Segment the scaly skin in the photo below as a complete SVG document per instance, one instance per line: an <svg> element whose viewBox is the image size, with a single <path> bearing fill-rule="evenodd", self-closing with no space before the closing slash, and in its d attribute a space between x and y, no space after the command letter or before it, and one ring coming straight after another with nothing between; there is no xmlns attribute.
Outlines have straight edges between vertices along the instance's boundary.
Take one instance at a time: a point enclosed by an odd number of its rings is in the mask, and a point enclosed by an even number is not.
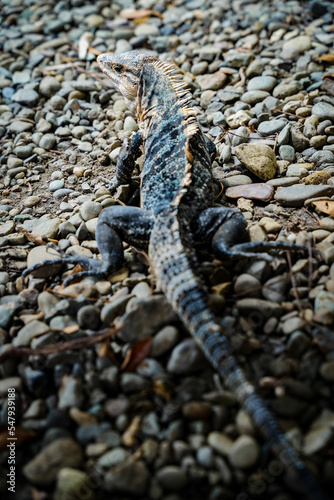
<svg viewBox="0 0 334 500"><path fill-rule="evenodd" d="M142 141L145 149L141 191L141 209L132 207L110 207L100 214L96 237L102 260L96 261L79 258L75 260L91 269L80 275L103 275L121 267L123 260L122 240L140 248L149 248L149 254L158 283L168 300L217 372L223 377L228 388L234 393L281 461L294 475L300 489L309 500L326 500L325 495L281 430L262 399L256 394L255 387L246 378L234 357L233 350L218 320L209 307L207 293L201 278L197 273L198 264L194 248L195 243L208 243L218 258L235 258L254 255L251 251L260 247L292 248L288 245L234 244L244 239L245 222L240 212L224 208L213 208L215 186L211 173L211 162L207 142L196 120L190 102L191 98L179 76L172 76L176 68L150 56L146 56L137 52L130 52L122 55L103 54L98 57L98 65L110 78L116 89L122 93L129 108L138 116L139 132L122 148L118 162L116 176L112 183L112 188L129 181Z"/></svg>

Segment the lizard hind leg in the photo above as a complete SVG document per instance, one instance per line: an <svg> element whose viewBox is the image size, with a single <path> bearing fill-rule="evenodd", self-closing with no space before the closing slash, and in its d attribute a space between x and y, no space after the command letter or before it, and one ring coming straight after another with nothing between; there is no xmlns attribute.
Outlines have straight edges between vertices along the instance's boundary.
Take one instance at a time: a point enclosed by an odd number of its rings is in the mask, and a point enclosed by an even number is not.
<svg viewBox="0 0 334 500"><path fill-rule="evenodd" d="M211 239L211 244L212 250L216 257L222 260L229 260L243 258L256 258L271 262L275 259L266 252L273 250L307 251L308 247L280 241L258 242L247 242L246 222L240 211L222 207L205 209L196 221L195 233L195 237L198 242L207 239Z"/></svg>
<svg viewBox="0 0 334 500"><path fill-rule="evenodd" d="M235 250L245 240L247 236L245 219L239 211L223 207L214 207L203 210L199 216L192 224L195 240L199 243L211 242L211 247L213 252L219 259L224 260L245 257L251 257L255 254L249 252L245 249Z"/></svg>

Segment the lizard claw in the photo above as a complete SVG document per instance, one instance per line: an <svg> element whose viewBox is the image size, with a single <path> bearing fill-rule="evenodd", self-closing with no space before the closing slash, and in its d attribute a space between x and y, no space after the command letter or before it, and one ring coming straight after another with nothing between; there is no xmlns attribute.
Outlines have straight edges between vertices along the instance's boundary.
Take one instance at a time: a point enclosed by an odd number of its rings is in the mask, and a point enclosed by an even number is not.
<svg viewBox="0 0 334 500"><path fill-rule="evenodd" d="M102 180L106 183L107 187L110 191L114 191L115 190L121 185L119 181L117 179L115 175L111 180L101 176L99 176L98 179Z"/></svg>
<svg viewBox="0 0 334 500"><path fill-rule="evenodd" d="M275 257L267 253L264 253L263 250L267 251L274 250L299 251L305 252L310 250L307 246L299 245L279 241L269 242L250 242L239 244L237 244L230 248L220 248L219 258L228 260L232 259L249 258L254 258L260 260L264 260L272 263L276 261ZM313 253L317 249L311 248Z"/></svg>
<svg viewBox="0 0 334 500"><path fill-rule="evenodd" d="M59 264L79 264L83 267L88 269L87 271L83 271L72 275L67 278L64 282L65 285L67 285L76 278L86 276L102 276L108 274L108 269L104 262L98 259L85 257L77 255L72 256L67 254L53 243L49 243L48 246L56 250L61 254L61 257L59 258L41 261L28 268L23 271L22 276L24 278L35 271L43 267L49 266L53 266Z"/></svg>

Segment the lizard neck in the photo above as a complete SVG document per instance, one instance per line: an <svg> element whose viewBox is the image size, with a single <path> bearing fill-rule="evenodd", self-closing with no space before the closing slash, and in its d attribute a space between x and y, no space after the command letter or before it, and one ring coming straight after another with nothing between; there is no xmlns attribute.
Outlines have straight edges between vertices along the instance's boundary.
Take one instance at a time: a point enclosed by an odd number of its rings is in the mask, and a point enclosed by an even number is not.
<svg viewBox="0 0 334 500"><path fill-rule="evenodd" d="M154 186L156 196L159 189L157 182L161 181L160 189L164 190L164 206L171 203L175 206L179 205L183 196L192 182L192 173L193 157L190 145L190 139L200 130L191 103L191 94L186 90L187 84L181 79L181 75L173 75L176 68L172 65L157 60L144 66L138 88L138 96L137 115L139 124L145 140L145 162L143 172L143 187L151 190L153 186L149 179L155 177ZM166 194L166 185L170 186ZM160 202L158 211L162 207ZM143 192L144 199L147 194ZM159 161L157 167L157 157Z"/></svg>
<svg viewBox="0 0 334 500"><path fill-rule="evenodd" d="M145 66L142 72L139 85L137 114L139 123L143 128L147 127L150 120L156 118L158 119L167 112L169 116L178 115L183 122L186 138L195 134L199 128L191 102L192 97L187 87L187 83L183 80L181 74L178 75L176 66L157 60Z"/></svg>

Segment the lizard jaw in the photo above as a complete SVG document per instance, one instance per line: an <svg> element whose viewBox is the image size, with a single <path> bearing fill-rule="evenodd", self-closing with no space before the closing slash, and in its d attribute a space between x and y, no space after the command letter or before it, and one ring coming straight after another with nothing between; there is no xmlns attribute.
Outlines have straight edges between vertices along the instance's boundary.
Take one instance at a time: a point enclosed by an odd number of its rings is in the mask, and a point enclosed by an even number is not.
<svg viewBox="0 0 334 500"><path fill-rule="evenodd" d="M123 95L127 107L134 113L136 113L137 107L137 97L139 78L134 69L123 56L112 53L105 53L98 56L97 61L100 68L110 79L113 86Z"/></svg>

